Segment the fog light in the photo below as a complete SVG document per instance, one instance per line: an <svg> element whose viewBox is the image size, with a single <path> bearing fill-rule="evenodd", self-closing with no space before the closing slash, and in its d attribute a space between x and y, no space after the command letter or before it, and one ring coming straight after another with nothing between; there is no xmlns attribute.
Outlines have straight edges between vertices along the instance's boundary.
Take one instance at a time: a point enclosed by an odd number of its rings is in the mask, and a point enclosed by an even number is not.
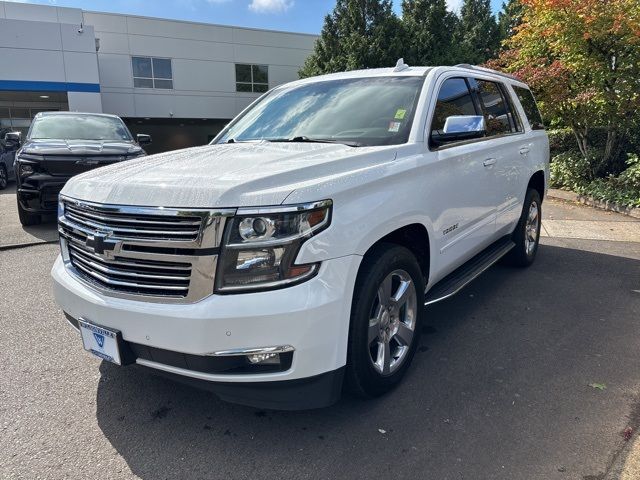
<svg viewBox="0 0 640 480"><path fill-rule="evenodd" d="M280 363L280 357L279 353L259 353L257 354L252 354L247 356L248 361L252 364L276 365Z"/></svg>

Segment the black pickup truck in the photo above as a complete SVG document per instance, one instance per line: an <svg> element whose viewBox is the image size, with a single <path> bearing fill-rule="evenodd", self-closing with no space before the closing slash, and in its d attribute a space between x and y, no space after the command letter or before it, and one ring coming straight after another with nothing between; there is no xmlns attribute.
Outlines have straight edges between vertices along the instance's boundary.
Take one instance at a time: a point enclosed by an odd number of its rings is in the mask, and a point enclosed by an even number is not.
<svg viewBox="0 0 640 480"><path fill-rule="evenodd" d="M41 112L36 115L28 132L24 142L16 153L14 166L17 182L17 203L20 222L25 226L41 223L41 215L56 213L58 195L67 180L73 176L98 167L147 155L141 146L151 142L150 135L139 134L134 138L122 120L114 115L67 112Z"/></svg>

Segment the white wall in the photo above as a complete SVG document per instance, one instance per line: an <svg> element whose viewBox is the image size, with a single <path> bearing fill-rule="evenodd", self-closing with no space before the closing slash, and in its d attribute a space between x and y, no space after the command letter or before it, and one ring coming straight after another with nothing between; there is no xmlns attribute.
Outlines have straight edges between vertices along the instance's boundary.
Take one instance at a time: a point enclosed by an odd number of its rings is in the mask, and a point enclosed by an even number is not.
<svg viewBox="0 0 640 480"><path fill-rule="evenodd" d="M0 17L0 58L2 58L2 66L0 70L0 80L47 81L64 82L99 83L98 66L95 51L95 40L93 28L89 26L85 27L83 33L78 33L79 24L75 25L17 20Z"/></svg>
<svg viewBox="0 0 640 480"><path fill-rule="evenodd" d="M68 101L69 111L88 112L103 112L102 105L102 99L100 93L86 92L72 92L67 93Z"/></svg>
<svg viewBox="0 0 640 480"><path fill-rule="evenodd" d="M77 83L99 85L98 65L95 50L95 39L93 27L85 25L82 32L78 31L83 20L81 9L75 9L8 2L0 2L0 58L2 62L0 69L0 81L53 82L62 85L70 83ZM100 93L69 92L69 106L71 110L102 112Z"/></svg>
<svg viewBox="0 0 640 480"><path fill-rule="evenodd" d="M228 119L233 117L258 96L258 94L236 92L235 77L235 63L265 64L269 66L269 83L271 87L299 78L297 72L312 51L316 37L311 35L277 32L121 15L91 12L84 12L85 24L93 26L100 43L98 58L103 105L104 111L128 117L218 118ZM171 58L174 90L165 90L133 88L131 55Z"/></svg>
<svg viewBox="0 0 640 480"><path fill-rule="evenodd" d="M251 63L269 66L269 83L271 87L299 78L297 72L312 51L316 37L311 35L270 31L84 11L77 9L0 1L0 57L2 61L0 80L63 82L99 84L101 93L71 92L69 96L69 109L74 110L104 111L126 117L201 118L230 119L256 98L259 94L235 92L235 63ZM172 58L173 90L133 88L131 55ZM101 46L96 55L96 38ZM82 21L83 33L77 33Z"/></svg>

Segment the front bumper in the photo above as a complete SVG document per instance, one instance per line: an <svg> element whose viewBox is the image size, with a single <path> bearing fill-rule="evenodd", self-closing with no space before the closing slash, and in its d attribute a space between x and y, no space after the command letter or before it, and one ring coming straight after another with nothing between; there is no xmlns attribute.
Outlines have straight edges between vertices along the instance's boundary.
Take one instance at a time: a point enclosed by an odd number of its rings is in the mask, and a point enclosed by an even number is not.
<svg viewBox="0 0 640 480"><path fill-rule="evenodd" d="M193 304L158 304L111 297L99 293L77 280L65 267L59 256L52 269L55 298L64 311L73 318L83 318L95 324L121 331L125 342L189 355L204 356L220 351L290 344L295 348L290 368L285 371L269 373L210 373L140 358L135 362L185 380L209 382L209 387L225 399L246 404L287 408L281 397L286 398L287 393L269 401L264 392L309 391L310 408L335 401L336 393L323 397L312 392L321 387L336 388L346 362L348 331L353 288L361 256L348 256L323 262L317 276L302 284L274 291L227 295L213 295ZM273 386L258 385L269 381ZM309 389L300 389L300 385L308 385Z"/></svg>
<svg viewBox="0 0 640 480"><path fill-rule="evenodd" d="M18 200L23 209L31 213L49 214L57 212L58 196L60 192L70 177L49 176L49 175L39 174L27 177L27 181L19 181L17 193Z"/></svg>

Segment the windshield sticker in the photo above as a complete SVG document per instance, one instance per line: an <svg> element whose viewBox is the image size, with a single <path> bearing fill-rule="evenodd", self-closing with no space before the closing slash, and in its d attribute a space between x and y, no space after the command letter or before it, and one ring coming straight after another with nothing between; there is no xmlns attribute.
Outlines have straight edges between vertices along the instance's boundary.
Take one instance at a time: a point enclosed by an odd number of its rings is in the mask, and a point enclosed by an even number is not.
<svg viewBox="0 0 640 480"><path fill-rule="evenodd" d="M390 122L388 130L390 132L395 133L399 132L401 126L401 122Z"/></svg>
<svg viewBox="0 0 640 480"><path fill-rule="evenodd" d="M403 120L405 117L407 110L405 109L398 109L396 112L395 117L393 117L397 120Z"/></svg>

